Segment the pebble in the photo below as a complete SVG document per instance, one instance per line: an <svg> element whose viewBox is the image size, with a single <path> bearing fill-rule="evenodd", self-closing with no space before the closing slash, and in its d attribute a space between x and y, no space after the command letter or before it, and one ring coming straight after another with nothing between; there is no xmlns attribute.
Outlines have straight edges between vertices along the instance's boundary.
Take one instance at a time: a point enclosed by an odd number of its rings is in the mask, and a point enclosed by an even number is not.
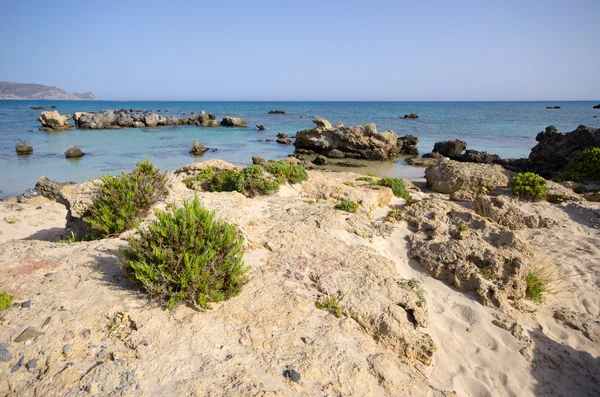
<svg viewBox="0 0 600 397"><path fill-rule="evenodd" d="M96 358L101 358L105 356L105 352L106 351L102 350L100 351L96 354Z"/></svg>
<svg viewBox="0 0 600 397"><path fill-rule="evenodd" d="M293 369L287 369L283 371L283 376L296 383L300 383L301 377L300 373L296 371Z"/></svg>
<svg viewBox="0 0 600 397"><path fill-rule="evenodd" d="M8 362L13 359L12 353L7 349L10 345L10 343L0 343L0 362Z"/></svg>
<svg viewBox="0 0 600 397"><path fill-rule="evenodd" d="M31 304L30 300L28 300L26 301L21 303L21 307L24 308L30 308Z"/></svg>
<svg viewBox="0 0 600 397"><path fill-rule="evenodd" d="M40 335L42 335L45 333L37 331L34 327L28 327L28 328L24 330L21 334L14 339L14 342L24 342L35 338Z"/></svg>
<svg viewBox="0 0 600 397"><path fill-rule="evenodd" d="M28 370L35 369L37 366L38 359L36 358L34 358L27 362L26 365L25 365Z"/></svg>
<svg viewBox="0 0 600 397"><path fill-rule="evenodd" d="M66 342L74 339L75 337L75 333L71 330L70 330L66 332L63 338L63 341Z"/></svg>
<svg viewBox="0 0 600 397"><path fill-rule="evenodd" d="M67 354L70 349L72 345L70 344L65 344L62 349L62 353L65 354Z"/></svg>
<svg viewBox="0 0 600 397"><path fill-rule="evenodd" d="M310 337L304 336L306 337L301 337L301 340L306 344L308 344L312 345L314 343L314 339Z"/></svg>
<svg viewBox="0 0 600 397"><path fill-rule="evenodd" d="M25 357L21 356L17 363L15 365L11 370L11 373L14 373L20 369L24 362L24 358Z"/></svg>
<svg viewBox="0 0 600 397"><path fill-rule="evenodd" d="M81 336L84 338L89 338L91 335L91 330L86 328L81 331Z"/></svg>

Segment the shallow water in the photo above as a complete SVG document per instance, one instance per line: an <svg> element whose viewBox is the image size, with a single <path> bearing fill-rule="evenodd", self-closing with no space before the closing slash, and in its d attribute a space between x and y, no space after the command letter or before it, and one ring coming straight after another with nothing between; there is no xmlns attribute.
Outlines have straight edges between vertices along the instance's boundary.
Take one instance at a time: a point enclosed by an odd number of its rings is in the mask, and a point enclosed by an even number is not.
<svg viewBox="0 0 600 397"><path fill-rule="evenodd" d="M130 102L108 101L0 101L0 138L0 198L15 196L32 187L42 174L54 180L81 182L105 173L114 174L132 169L137 162L147 157L162 169L171 170L191 162L218 158L240 165L249 165L254 154L267 159L281 159L293 152L294 146L264 141L275 138L278 132L293 134L300 130L314 127L311 121L314 117L324 117L333 123L342 122L346 125L376 123L379 131L391 129L401 135L412 134L420 138L419 147L421 153L429 152L437 141L458 138L468 141L468 149L484 150L505 157L526 157L535 143L535 136L548 125L555 125L560 131L571 131L581 124L600 127L600 110L592 108L597 102L380 102ZM61 114L78 111L103 111L107 109L141 109L155 112L162 115L183 117L202 110L216 114L219 120L225 115L245 118L248 122L249 128L213 128L194 126L160 127L150 129L88 130L73 129L65 132L49 133L39 130L40 123L36 120L41 110L31 110L29 106L44 106L48 111L53 104ZM382 175L408 177L423 176L423 169L407 166L401 157L393 161L372 163L368 168L349 168L357 173L376 172ZM205 146L219 149L196 158L188 153L195 138ZM17 156L14 148L19 139L25 139L35 150L30 156ZM87 155L77 160L67 160L63 153L69 145L79 146ZM402 120L399 116L416 112L421 118ZM286 115L268 115L268 110L283 109ZM265 124L266 131L257 131L255 124ZM561 109L546 109L546 106L561 106Z"/></svg>

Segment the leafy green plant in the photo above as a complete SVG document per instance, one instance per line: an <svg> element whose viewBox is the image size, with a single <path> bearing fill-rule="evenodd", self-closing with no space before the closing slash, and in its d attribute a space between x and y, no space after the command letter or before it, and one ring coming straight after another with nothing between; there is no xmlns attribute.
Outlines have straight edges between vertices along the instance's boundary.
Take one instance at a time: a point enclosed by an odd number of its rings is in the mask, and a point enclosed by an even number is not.
<svg viewBox="0 0 600 397"><path fill-rule="evenodd" d="M71 232L71 235L65 239L60 240L60 243L71 243L88 241L92 240L92 237L88 235L77 235L73 232Z"/></svg>
<svg viewBox="0 0 600 397"><path fill-rule="evenodd" d="M546 180L542 177L534 173L527 172L525 173L520 173L512 179L512 192L516 195L527 200L541 200L545 198L547 194L547 189Z"/></svg>
<svg viewBox="0 0 600 397"><path fill-rule="evenodd" d="M215 168L213 167L207 167L202 169L199 173L193 176L187 178L183 180L183 183L188 187L190 186L191 182L196 181L211 180L217 172Z"/></svg>
<svg viewBox="0 0 600 397"><path fill-rule="evenodd" d="M126 273L131 280L140 284L150 295L163 301L170 310L181 301L204 308L209 308L209 302L218 302L241 293L242 286L247 280L247 269L243 263L243 238L235 226L215 219L215 214L202 207L197 197L192 201L185 201L182 208L174 208L172 213L158 210L154 211L157 219L149 225L148 230L139 230L139 238L133 237L129 238L130 249L121 251L126 260L124 266Z"/></svg>
<svg viewBox="0 0 600 397"><path fill-rule="evenodd" d="M391 209L387 214L385 218L387 222L395 223L401 221L403 218L403 213L401 210L395 209Z"/></svg>
<svg viewBox="0 0 600 397"><path fill-rule="evenodd" d="M356 184L355 186L354 182L349 181L345 181L344 183L343 181L343 184L351 187L356 187Z"/></svg>
<svg viewBox="0 0 600 397"><path fill-rule="evenodd" d="M279 181L272 176L265 174L264 169L258 165L253 165L240 170L233 169L231 170L216 170L215 168L209 167L202 169L199 174L190 177L183 180L183 183L190 188L193 181L206 181L208 190L213 192L236 191L250 197L253 197L259 194L268 195L277 191L280 185Z"/></svg>
<svg viewBox="0 0 600 397"><path fill-rule="evenodd" d="M526 297L533 301L538 303L541 302L546 286L537 276L532 273L528 273L525 280L527 285L526 292Z"/></svg>
<svg viewBox="0 0 600 397"><path fill-rule="evenodd" d="M566 170L555 178L556 181L561 181L570 180L574 181L593 180L600 180L600 147L594 147L590 148L587 148L581 152L575 160L568 165Z"/></svg>
<svg viewBox="0 0 600 397"><path fill-rule="evenodd" d="M464 232L468 230L468 225L465 223L460 223L458 226L459 233L460 232Z"/></svg>
<svg viewBox="0 0 600 397"><path fill-rule="evenodd" d="M167 194L165 183L165 174L160 172L147 160L137 163L135 168L131 173L118 176L104 175L99 183L93 183L99 190L98 196L94 199L89 216L83 218L91 227L93 233L98 237L117 235L135 226L140 216L161 198Z"/></svg>
<svg viewBox="0 0 600 397"><path fill-rule="evenodd" d="M341 210L352 213L356 213L358 209L359 205L359 204L353 201L349 200L342 200L337 204L336 203L335 208Z"/></svg>
<svg viewBox="0 0 600 397"><path fill-rule="evenodd" d="M379 176L375 173L367 173L367 176L373 177L377 177Z"/></svg>
<svg viewBox="0 0 600 397"><path fill-rule="evenodd" d="M343 315L341 310L340 303L347 294L346 293L338 297L330 295L323 296L319 297L319 298L315 304L316 308L320 310L324 310L329 312L339 318Z"/></svg>
<svg viewBox="0 0 600 397"><path fill-rule="evenodd" d="M308 179L308 175L306 169L300 165L294 164L290 164L284 161L279 161L275 162L269 163L265 166L265 170L274 176L278 179L280 183L288 182L293 184L298 183L304 181Z"/></svg>
<svg viewBox="0 0 600 397"><path fill-rule="evenodd" d="M374 183L375 185L388 187L392 189L394 196L399 197L405 199L409 199L409 193L406 188L403 179L399 178L384 177Z"/></svg>
<svg viewBox="0 0 600 397"><path fill-rule="evenodd" d="M356 181L362 181L370 183L373 183L374 179L371 177L367 176L365 177L360 177L356 178Z"/></svg>
<svg viewBox="0 0 600 397"><path fill-rule="evenodd" d="M415 293L419 300L417 303L417 306L422 307L426 306L427 303L425 298L424 291L420 283L415 277L411 279L403 279L398 283L404 288L412 291Z"/></svg>
<svg viewBox="0 0 600 397"><path fill-rule="evenodd" d="M13 296L4 291L0 293L0 312L5 310L11 307L13 302L14 298Z"/></svg>

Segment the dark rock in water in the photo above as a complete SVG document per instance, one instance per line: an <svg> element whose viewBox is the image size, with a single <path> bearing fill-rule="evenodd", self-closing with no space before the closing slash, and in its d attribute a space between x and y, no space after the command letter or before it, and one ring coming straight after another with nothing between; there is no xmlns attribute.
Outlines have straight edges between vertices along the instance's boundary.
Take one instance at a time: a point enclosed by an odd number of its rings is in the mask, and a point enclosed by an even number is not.
<svg viewBox="0 0 600 397"><path fill-rule="evenodd" d="M268 142L272 142L275 140L271 139L267 139L264 141Z"/></svg>
<svg viewBox="0 0 600 397"><path fill-rule="evenodd" d="M262 166L267 164L266 160L258 156L252 156L252 161L254 165L260 165Z"/></svg>
<svg viewBox="0 0 600 397"><path fill-rule="evenodd" d="M336 159L340 159L345 158L345 154L341 151L336 149L334 149L324 153L326 157Z"/></svg>
<svg viewBox="0 0 600 397"><path fill-rule="evenodd" d="M40 193L44 196L52 200L57 200L60 196L60 191L64 186L75 184L74 182L56 182L49 179L45 176L41 176L35 186L35 190Z"/></svg>
<svg viewBox="0 0 600 397"><path fill-rule="evenodd" d="M277 138L279 138L283 139L288 138L288 134L284 133L278 133L277 136Z"/></svg>
<svg viewBox="0 0 600 397"><path fill-rule="evenodd" d="M0 362L8 362L13 359L12 358L12 354L8 349L10 346L10 344L5 342L0 344Z"/></svg>
<svg viewBox="0 0 600 397"><path fill-rule="evenodd" d="M397 142L398 148L398 154L411 155L418 155L418 150L417 145L420 139L410 134L403 137L399 137Z"/></svg>
<svg viewBox="0 0 600 397"><path fill-rule="evenodd" d="M64 155L65 153L66 158L78 158L84 156L85 154L82 150L75 146L71 145L65 152Z"/></svg>
<svg viewBox="0 0 600 397"><path fill-rule="evenodd" d="M562 107L558 106L547 106L546 109L559 109Z"/></svg>
<svg viewBox="0 0 600 397"><path fill-rule="evenodd" d="M330 163L330 162L325 156L319 155L312 161L313 164L318 165L326 165Z"/></svg>
<svg viewBox="0 0 600 397"><path fill-rule="evenodd" d="M256 124L256 127L260 130L265 130L265 127L261 124Z"/></svg>
<svg viewBox="0 0 600 397"><path fill-rule="evenodd" d="M412 113L410 114L408 114L401 117L403 119L416 119L420 117L416 114Z"/></svg>
<svg viewBox="0 0 600 397"><path fill-rule="evenodd" d="M17 201L21 203L25 201L26 200L41 196L41 193L37 191L34 189L27 189L24 193L18 196L17 197Z"/></svg>
<svg viewBox="0 0 600 397"><path fill-rule="evenodd" d="M0 116L7 116L7 114L5 113L0 113Z"/></svg>
<svg viewBox="0 0 600 397"><path fill-rule="evenodd" d="M267 113L270 114L285 114L285 111L279 110L271 110Z"/></svg>
<svg viewBox="0 0 600 397"><path fill-rule="evenodd" d="M428 167L435 164L440 161L444 161L445 157L441 156L440 158L433 158L431 157L427 158L425 157L421 158L414 156L416 157L412 157L405 160L407 164L408 164L415 167Z"/></svg>
<svg viewBox="0 0 600 397"><path fill-rule="evenodd" d="M458 139L454 139L454 140L438 142L434 144L433 152L436 152L446 157L453 159L460 159L463 151L468 147L466 142Z"/></svg>
<svg viewBox="0 0 600 397"><path fill-rule="evenodd" d="M300 383L301 379L301 374L295 370L290 368L283 371L283 376L288 379L296 383Z"/></svg>
<svg viewBox="0 0 600 397"><path fill-rule="evenodd" d="M600 109L600 104L593 106L594 109Z"/></svg>
<svg viewBox="0 0 600 397"><path fill-rule="evenodd" d="M200 155L209 150L208 148L207 148L196 140L195 140L193 144L192 149L188 152L191 154L196 155Z"/></svg>
<svg viewBox="0 0 600 397"><path fill-rule="evenodd" d="M275 141L278 143L282 144L291 145L293 142L288 138L279 138Z"/></svg>
<svg viewBox="0 0 600 397"><path fill-rule="evenodd" d="M533 171L548 179L555 176L564 170L567 165L577 158L580 152L587 148L596 147L600 147L600 129L581 125L573 131L566 133L559 132L554 126L548 126L544 132L540 132L536 137L537 145L533 147L529 156L529 161Z"/></svg>
<svg viewBox="0 0 600 397"><path fill-rule="evenodd" d="M20 140L15 147L17 155L25 155L33 153L33 149L32 146L27 145L25 140Z"/></svg>
<svg viewBox="0 0 600 397"><path fill-rule="evenodd" d="M311 150L303 149L297 149L299 148L295 149L295 153L299 154L312 155L316 153Z"/></svg>
<svg viewBox="0 0 600 397"><path fill-rule="evenodd" d="M52 109L56 109L56 105L52 105L54 106L51 106Z"/></svg>
<svg viewBox="0 0 600 397"><path fill-rule="evenodd" d="M484 163L490 164L496 162L500 160L499 156L495 154L489 154L486 152L482 152L474 150L467 150L459 160L463 162Z"/></svg>
<svg viewBox="0 0 600 397"><path fill-rule="evenodd" d="M30 109L35 110L40 110L44 109L44 107L38 106L30 106Z"/></svg>
<svg viewBox="0 0 600 397"><path fill-rule="evenodd" d="M240 118L226 116L222 119L221 124L222 126L233 127L246 127L248 123L247 122L247 121Z"/></svg>
<svg viewBox="0 0 600 397"><path fill-rule="evenodd" d="M212 120L216 120L216 115L212 114L209 113L208 116L209 119Z"/></svg>
<svg viewBox="0 0 600 397"><path fill-rule="evenodd" d="M342 167L357 168L365 168L368 166L365 164L354 163L346 162L334 162L331 164Z"/></svg>
<svg viewBox="0 0 600 397"><path fill-rule="evenodd" d="M431 152L423 155L422 158L426 158L441 159L446 159L447 157L439 153L435 152Z"/></svg>
<svg viewBox="0 0 600 397"><path fill-rule="evenodd" d="M129 111L132 113L141 113L142 111L143 110L130 109Z"/></svg>
<svg viewBox="0 0 600 397"><path fill-rule="evenodd" d="M374 123L362 125L345 127L341 122L333 126L325 119L314 119L313 122L317 127L313 129L300 131L296 134L296 140L294 144L297 149L308 149L327 156L332 150L337 150L343 153L345 157L375 160L383 160L394 158L398 152L397 141L398 137L396 133L392 131L378 132Z"/></svg>

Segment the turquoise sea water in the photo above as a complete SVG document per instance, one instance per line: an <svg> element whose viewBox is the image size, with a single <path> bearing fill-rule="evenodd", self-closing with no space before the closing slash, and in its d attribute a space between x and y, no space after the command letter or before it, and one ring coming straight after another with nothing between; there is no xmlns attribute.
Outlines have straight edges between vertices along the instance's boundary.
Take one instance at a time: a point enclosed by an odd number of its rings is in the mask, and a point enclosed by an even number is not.
<svg viewBox="0 0 600 397"><path fill-rule="evenodd" d="M349 125L376 123L379 132L390 129L401 135L412 134L420 138L419 147L421 153L430 152L436 141L458 138L468 141L468 148L496 153L503 157L526 157L535 143L535 136L548 125L555 125L560 131L571 131L581 124L600 127L600 111L591 107L599 102L580 101L514 102L131 102L109 101L0 101L0 136L0 198L13 197L32 187L42 174L54 180L81 182L105 173L115 174L132 169L137 162L147 157L161 168L171 170L191 162L218 158L240 165L250 164L253 154L268 159L280 159L293 152L294 146L264 141L273 138L280 132L292 134L300 130L314 127L311 121L314 117L324 117L333 124L339 122ZM245 118L249 124L249 128L210 128L194 126L160 127L148 129L90 130L77 130L55 133L39 131L40 123L36 120L41 110L31 110L29 106L44 106L48 111L53 104L61 114L78 111L103 111L107 109L143 109L166 115L189 116L191 112L205 111L216 114L218 120L227 115ZM376 164L380 173L392 176L417 177L423 174L423 170L407 166L402 159ZM195 138L206 146L219 149L196 158L188 153ZM19 139L25 139L35 150L30 156L16 156L15 145ZM66 160L63 153L69 145L79 146L87 155L77 160ZM402 120L399 116L416 112L421 118ZM283 109L286 115L268 115L268 110ZM257 131L255 124L265 124L266 131ZM561 106L561 109L546 109L546 106Z"/></svg>

